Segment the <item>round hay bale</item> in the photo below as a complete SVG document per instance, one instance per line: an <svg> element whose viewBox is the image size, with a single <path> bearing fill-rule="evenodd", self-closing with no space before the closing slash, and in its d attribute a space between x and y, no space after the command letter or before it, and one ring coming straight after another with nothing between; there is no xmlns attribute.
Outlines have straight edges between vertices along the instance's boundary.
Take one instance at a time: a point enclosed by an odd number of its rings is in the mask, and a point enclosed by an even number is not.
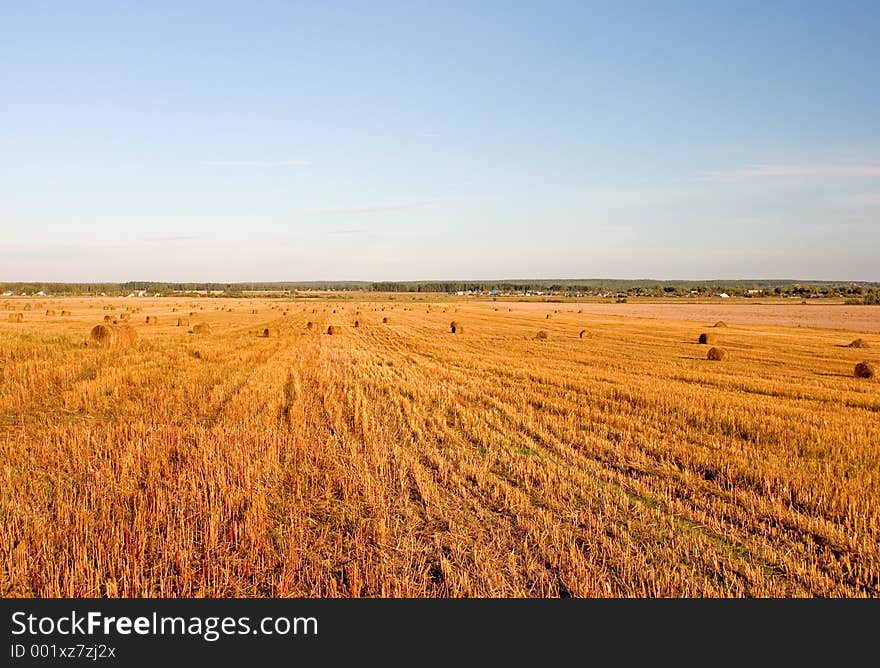
<svg viewBox="0 0 880 668"><path fill-rule="evenodd" d="M270 328L264 328L262 335L264 338L268 338L277 336L277 330Z"/></svg>
<svg viewBox="0 0 880 668"><path fill-rule="evenodd" d="M313 323L310 321L308 321L305 326L307 330L308 329L312 329L313 327Z"/></svg>
<svg viewBox="0 0 880 668"><path fill-rule="evenodd" d="M137 340L137 332L129 325L111 325L100 324L93 327L90 333L91 340L100 347L109 348L120 348L129 347L135 344Z"/></svg>
<svg viewBox="0 0 880 668"><path fill-rule="evenodd" d="M870 379L875 377L876 373L874 367L869 362L865 361L855 365L854 372L854 376L858 378Z"/></svg>
<svg viewBox="0 0 880 668"><path fill-rule="evenodd" d="M113 319L111 315L104 315L103 317L103 321L106 323L112 322Z"/></svg>
<svg viewBox="0 0 880 668"><path fill-rule="evenodd" d="M551 314L547 313L545 319L549 320L552 317Z"/></svg>
<svg viewBox="0 0 880 668"><path fill-rule="evenodd" d="M158 324L158 318L155 316L146 316L145 321L146 324Z"/></svg>
<svg viewBox="0 0 880 668"><path fill-rule="evenodd" d="M591 338L592 336L591 332L588 331L590 330L582 329L579 333L579 338L583 339L586 338Z"/></svg>
<svg viewBox="0 0 880 668"><path fill-rule="evenodd" d="M463 332L463 328L462 328L461 324L456 321L452 321L450 324L450 329L451 333L455 334L459 334Z"/></svg>
<svg viewBox="0 0 880 668"><path fill-rule="evenodd" d="M701 333L698 339L698 343L706 345L714 342L714 336L707 333Z"/></svg>
<svg viewBox="0 0 880 668"><path fill-rule="evenodd" d="M389 321L388 317L383 317L382 319L382 323L384 324L388 324L389 322Z"/></svg>
<svg viewBox="0 0 880 668"><path fill-rule="evenodd" d="M64 317L72 315L70 311L62 310L61 312L61 316Z"/></svg>
<svg viewBox="0 0 880 668"><path fill-rule="evenodd" d="M186 326L188 327L190 323L188 318L178 318L177 323L178 327L182 326Z"/></svg>
<svg viewBox="0 0 880 668"><path fill-rule="evenodd" d="M847 347L854 348L870 348L868 342L861 338L857 338L850 343Z"/></svg>
<svg viewBox="0 0 880 668"><path fill-rule="evenodd" d="M33 307L32 306L31 304L25 304L24 308L22 309L25 311L31 311Z"/></svg>
<svg viewBox="0 0 880 668"><path fill-rule="evenodd" d="M178 308L172 308L172 312L178 312Z"/></svg>
<svg viewBox="0 0 880 668"><path fill-rule="evenodd" d="M51 309L47 309L45 313L46 316L54 316L56 315L56 311Z"/></svg>
<svg viewBox="0 0 880 668"><path fill-rule="evenodd" d="M10 313L8 317L9 322L19 323L23 322L23 313Z"/></svg>
<svg viewBox="0 0 880 668"><path fill-rule="evenodd" d="M195 334L206 335L211 333L211 326L207 323L196 323L192 328L192 333Z"/></svg>
<svg viewBox="0 0 880 668"><path fill-rule="evenodd" d="M541 340L545 340L549 337L548 336L547 332L543 330L539 330L535 335L535 339Z"/></svg>
<svg viewBox="0 0 880 668"><path fill-rule="evenodd" d="M329 325L326 333L329 335L334 335L337 331L337 330L333 325Z"/></svg>
<svg viewBox="0 0 880 668"><path fill-rule="evenodd" d="M119 320L124 321L129 321L130 319L130 313L123 313L119 315Z"/></svg>
<svg viewBox="0 0 880 668"><path fill-rule="evenodd" d="M189 313L189 317L191 317L195 316L195 312L194 311L190 311Z"/></svg>
<svg viewBox="0 0 880 668"><path fill-rule="evenodd" d="M359 321L357 320L355 320L353 324L354 329L359 327Z"/></svg>
<svg viewBox="0 0 880 668"><path fill-rule="evenodd" d="M712 326L715 328L725 328L729 326L723 321L718 321Z"/></svg>
<svg viewBox="0 0 880 668"><path fill-rule="evenodd" d="M707 359L715 361L721 361L727 358L727 353L724 349L713 347L709 349L707 355Z"/></svg>

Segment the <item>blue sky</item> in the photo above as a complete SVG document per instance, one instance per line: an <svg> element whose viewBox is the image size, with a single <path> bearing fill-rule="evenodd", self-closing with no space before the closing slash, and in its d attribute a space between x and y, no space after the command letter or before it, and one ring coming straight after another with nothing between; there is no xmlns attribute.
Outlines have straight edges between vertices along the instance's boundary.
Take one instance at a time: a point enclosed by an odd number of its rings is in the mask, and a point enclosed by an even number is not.
<svg viewBox="0 0 880 668"><path fill-rule="evenodd" d="M382 3L10 2L0 2L0 280L376 280L539 277L880 279L880 3L590 3L514 2Z"/></svg>

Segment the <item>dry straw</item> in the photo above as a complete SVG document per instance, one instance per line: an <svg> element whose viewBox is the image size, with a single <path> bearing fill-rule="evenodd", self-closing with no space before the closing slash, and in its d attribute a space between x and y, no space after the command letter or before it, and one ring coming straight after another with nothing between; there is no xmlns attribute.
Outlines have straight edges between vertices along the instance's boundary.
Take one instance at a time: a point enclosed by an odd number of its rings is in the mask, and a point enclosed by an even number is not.
<svg viewBox="0 0 880 668"><path fill-rule="evenodd" d="M850 343L847 347L854 348L868 348L870 347L867 341L861 338L857 338Z"/></svg>
<svg viewBox="0 0 880 668"><path fill-rule="evenodd" d="M871 379L876 375L874 367L869 362L865 361L855 365L854 372L854 376L858 378Z"/></svg>
<svg viewBox="0 0 880 668"><path fill-rule="evenodd" d="M129 325L112 325L100 324L93 327L90 333L91 340L100 347L109 348L120 348L129 347L135 344L137 340L137 332Z"/></svg>
<svg viewBox="0 0 880 668"><path fill-rule="evenodd" d="M543 340L547 340L548 336L547 332L543 330L539 330L535 335L535 339Z"/></svg>

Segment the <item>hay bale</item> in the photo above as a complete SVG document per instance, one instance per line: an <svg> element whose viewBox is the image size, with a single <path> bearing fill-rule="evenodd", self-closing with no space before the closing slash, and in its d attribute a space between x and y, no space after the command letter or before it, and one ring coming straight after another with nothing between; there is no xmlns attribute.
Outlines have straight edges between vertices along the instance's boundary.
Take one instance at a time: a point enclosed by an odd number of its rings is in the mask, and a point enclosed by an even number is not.
<svg viewBox="0 0 880 668"><path fill-rule="evenodd" d="M70 311L62 310L61 312L61 316L64 317L72 315Z"/></svg>
<svg viewBox="0 0 880 668"><path fill-rule="evenodd" d="M870 379L876 376L875 368L869 362L865 361L855 365L854 372L854 376L858 378Z"/></svg>
<svg viewBox="0 0 880 668"><path fill-rule="evenodd" d="M539 330L535 335L535 339L541 340L545 340L549 337L548 336L547 332L543 330Z"/></svg>
<svg viewBox="0 0 880 668"><path fill-rule="evenodd" d="M353 324L354 329L359 327L359 321L357 320L355 320Z"/></svg>
<svg viewBox="0 0 880 668"><path fill-rule="evenodd" d="M698 343L706 345L714 342L714 336L707 333L701 333L698 339Z"/></svg>
<svg viewBox="0 0 880 668"><path fill-rule="evenodd" d="M188 327L190 323L189 319L185 318L178 318L177 323L178 327L182 326L186 326Z"/></svg>
<svg viewBox="0 0 880 668"><path fill-rule="evenodd" d="M106 323L108 323L112 321L113 319L111 315L104 315L103 317L103 321Z"/></svg>
<svg viewBox="0 0 880 668"><path fill-rule="evenodd" d="M310 321L309 320L306 324L306 329L312 329L313 327L313 323Z"/></svg>
<svg viewBox="0 0 880 668"><path fill-rule="evenodd" d="M158 318L155 316L146 316L145 321L146 324L158 324Z"/></svg>
<svg viewBox="0 0 880 668"><path fill-rule="evenodd" d="M9 322L12 322L19 323L23 322L23 314L21 313L10 313L8 317Z"/></svg>
<svg viewBox="0 0 880 668"><path fill-rule="evenodd" d="M456 321L452 321L450 324L450 330L452 334L462 333L463 331L461 324Z"/></svg>
<svg viewBox="0 0 880 668"><path fill-rule="evenodd" d="M207 323L196 323L192 328L192 333L195 334L206 335L211 333L211 326Z"/></svg>
<svg viewBox="0 0 880 668"><path fill-rule="evenodd" d="M24 308L22 309L25 311L31 311L33 307L32 306L31 304L25 304Z"/></svg>
<svg viewBox="0 0 880 668"><path fill-rule="evenodd" d="M51 309L47 309L45 313L46 316L54 316L56 315L56 311Z"/></svg>
<svg viewBox="0 0 880 668"><path fill-rule="evenodd" d="M270 328L264 328L262 335L264 338L268 338L277 336L277 330Z"/></svg>
<svg viewBox="0 0 880 668"><path fill-rule="evenodd" d="M546 318L544 318L548 320L552 317L550 313L546 314Z"/></svg>
<svg viewBox="0 0 880 668"><path fill-rule="evenodd" d="M119 320L124 321L129 321L130 319L130 313L123 313L119 315Z"/></svg>
<svg viewBox="0 0 880 668"><path fill-rule="evenodd" d="M336 333L337 331L337 327L336 329L333 325L329 325L326 332L328 335L332 335Z"/></svg>
<svg viewBox="0 0 880 668"><path fill-rule="evenodd" d="M713 327L718 328L725 328L729 326L723 321L717 321L713 326Z"/></svg>
<svg viewBox="0 0 880 668"><path fill-rule="evenodd" d="M388 317L383 317L382 319L382 323L384 324L388 324L389 322L389 321Z"/></svg>
<svg viewBox="0 0 880 668"><path fill-rule="evenodd" d="M869 344L865 340L861 338L857 338L850 343L847 347L854 348L870 348Z"/></svg>
<svg viewBox="0 0 880 668"><path fill-rule="evenodd" d="M579 333L579 338L583 339L586 338L591 338L592 336L591 332L585 329L582 329Z"/></svg>
<svg viewBox="0 0 880 668"><path fill-rule="evenodd" d="M709 349L707 355L707 359L715 361L721 361L727 358L727 353L724 349L713 347Z"/></svg>
<svg viewBox="0 0 880 668"><path fill-rule="evenodd" d="M100 347L109 348L120 348L129 347L135 344L137 340L137 332L129 325L124 325L100 324L93 327L90 333L91 340Z"/></svg>
<svg viewBox="0 0 880 668"><path fill-rule="evenodd" d="M197 314L193 311L190 311L189 313L189 317L193 317Z"/></svg>

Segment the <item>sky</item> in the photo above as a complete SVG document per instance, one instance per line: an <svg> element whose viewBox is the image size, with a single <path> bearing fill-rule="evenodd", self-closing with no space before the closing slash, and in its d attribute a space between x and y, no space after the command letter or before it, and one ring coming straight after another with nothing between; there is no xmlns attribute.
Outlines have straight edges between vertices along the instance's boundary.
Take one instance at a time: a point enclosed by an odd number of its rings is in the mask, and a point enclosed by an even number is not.
<svg viewBox="0 0 880 668"><path fill-rule="evenodd" d="M0 2L0 281L253 281L553 278L790 278L880 281L880 3L874 2L380 2Z"/></svg>

